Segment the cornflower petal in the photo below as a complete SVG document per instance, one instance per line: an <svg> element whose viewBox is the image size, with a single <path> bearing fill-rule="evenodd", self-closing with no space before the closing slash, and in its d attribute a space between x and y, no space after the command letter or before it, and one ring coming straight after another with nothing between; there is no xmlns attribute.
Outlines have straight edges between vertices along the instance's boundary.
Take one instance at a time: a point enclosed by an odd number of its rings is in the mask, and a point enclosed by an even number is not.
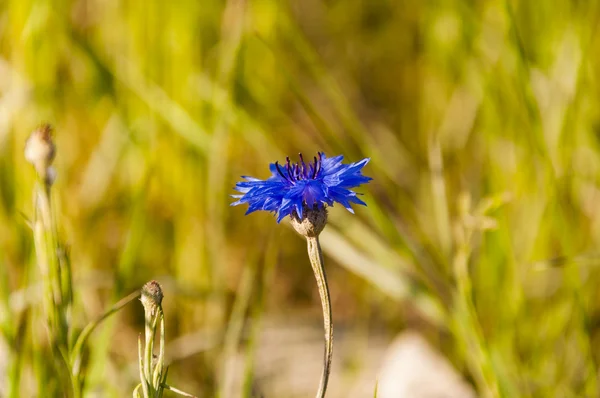
<svg viewBox="0 0 600 398"><path fill-rule="evenodd" d="M237 200L230 205L234 206L247 203L248 207L246 214L262 210L276 213L278 223L287 216L296 215L301 219L303 218L303 209L318 209L328 206L332 206L337 202L353 213L352 204L366 205L352 189L370 181L370 177L364 176L361 171L370 159L366 158L358 162L347 164L342 163L343 159L342 155L329 158L323 153L318 153L313 162L307 161L300 155L300 163L291 163L288 157L285 163L276 162L269 165L271 176L265 180L247 176L243 177L245 181L238 182L234 189L241 194L231 195Z"/></svg>

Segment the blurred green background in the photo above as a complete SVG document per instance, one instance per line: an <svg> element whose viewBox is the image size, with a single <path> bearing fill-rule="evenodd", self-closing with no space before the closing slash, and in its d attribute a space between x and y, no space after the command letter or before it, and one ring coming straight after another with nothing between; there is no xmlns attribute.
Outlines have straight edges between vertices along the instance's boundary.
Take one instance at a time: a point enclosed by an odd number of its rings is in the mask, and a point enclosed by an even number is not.
<svg viewBox="0 0 600 398"><path fill-rule="evenodd" d="M363 172L374 180L359 189L369 207L357 207L355 216L335 206L322 239L332 294L336 338L352 342L333 350L338 376L332 380L332 396L360 396L347 382L366 369L378 369L380 354L368 360L372 341L388 342L403 330L417 330L484 396L531 397L599 397L598 364L600 357L600 214L600 1L315 1L226 1L4 0L0 2L0 282L0 372L15 361L22 370L21 396L45 396L33 389L31 358L44 324L29 311L39 306L39 278L26 219L32 215L33 168L22 158L26 137L42 121L56 127L58 180L53 188L62 236L71 249L76 292L73 320L79 328L114 302L153 278L163 283L171 383L198 396L236 396L230 389L238 382L244 391L262 389L267 397L310 396L317 387L322 352L320 303L302 239L284 223L277 225L272 215L258 213L245 217L243 207L229 207L234 184L244 174L266 179L269 163L302 153L344 154L348 162L372 158ZM99 328L91 338L89 396L129 396L138 378L136 340L143 327L142 306L135 302ZM314 369L302 390L284 379L278 390L267 386L276 375L262 375L256 358L268 356L268 349L277 352L276 372L295 362ZM290 346L303 341L302 324L318 332L308 361ZM285 326L296 336L264 347L260 335ZM469 269L461 284L458 269L465 262ZM377 380L375 371L369 388L372 396Z"/></svg>

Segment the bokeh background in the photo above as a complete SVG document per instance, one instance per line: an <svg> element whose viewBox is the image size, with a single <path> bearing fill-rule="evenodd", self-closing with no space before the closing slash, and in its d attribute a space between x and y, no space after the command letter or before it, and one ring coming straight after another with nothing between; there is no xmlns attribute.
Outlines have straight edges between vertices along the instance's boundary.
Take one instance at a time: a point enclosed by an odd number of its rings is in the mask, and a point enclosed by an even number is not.
<svg viewBox="0 0 600 398"><path fill-rule="evenodd" d="M0 397L5 388L7 367L21 367L21 396L43 396L33 380L32 359L43 322L31 315L40 304L40 284L29 226L35 173L22 157L26 137L41 121L55 126L58 178L53 190L62 238L70 245L76 292L73 321L79 328L120 298L154 278L164 284L170 384L200 396L306 397L315 394L323 347L320 306L303 239L268 213L244 216L245 208L229 206L235 182L243 175L267 178L268 163L301 153L344 154L347 161L372 158L363 172L374 180L359 190L368 206L357 208L355 216L335 206L322 239L332 296L336 338L331 397L373 397L383 368L394 357L392 341L408 333L439 355L465 387L479 396L536 397L591 397L599 395L600 328L600 50L598 1L447 0L277 1L4 0L0 2L0 368ZM144 329L141 304L133 303L92 334L87 396L128 397L137 382L137 335ZM425 367L420 377L435 385L434 369ZM385 370L399 380L407 369ZM399 362L410 369L412 354Z"/></svg>

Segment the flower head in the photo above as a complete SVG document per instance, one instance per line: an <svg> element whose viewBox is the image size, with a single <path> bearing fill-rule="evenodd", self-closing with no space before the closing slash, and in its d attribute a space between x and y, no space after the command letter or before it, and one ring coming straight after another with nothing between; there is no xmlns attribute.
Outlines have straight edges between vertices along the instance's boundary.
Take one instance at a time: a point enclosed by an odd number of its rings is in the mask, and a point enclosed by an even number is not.
<svg viewBox="0 0 600 398"><path fill-rule="evenodd" d="M342 204L348 211L353 212L350 203L366 205L352 189L372 179L361 174L361 169L369 162L369 158L350 164L342 164L343 156L328 158L322 152L310 162L306 163L301 153L299 163L291 163L288 156L286 164L281 165L277 162L270 164L271 176L265 180L245 176L246 181L238 182L234 188L242 194L232 196L239 199L231 205L235 206L246 202L249 206L246 214L261 210L276 212L278 222L288 215L295 215L301 220L306 209L323 209L326 205L333 206L334 202Z"/></svg>

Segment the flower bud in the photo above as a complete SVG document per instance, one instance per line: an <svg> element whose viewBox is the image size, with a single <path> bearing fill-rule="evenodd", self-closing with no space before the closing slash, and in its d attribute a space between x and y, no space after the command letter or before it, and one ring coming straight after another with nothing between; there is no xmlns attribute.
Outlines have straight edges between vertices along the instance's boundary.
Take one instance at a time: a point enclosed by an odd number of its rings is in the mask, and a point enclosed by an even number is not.
<svg viewBox="0 0 600 398"><path fill-rule="evenodd" d="M163 297L162 289L160 285L157 281L153 280L144 285L141 292L141 297L140 299L147 315L153 316L157 313L158 309L161 305Z"/></svg>
<svg viewBox="0 0 600 398"><path fill-rule="evenodd" d="M291 217L291 224L297 232L305 237L317 237L323 230L327 222L327 210L324 206L311 209L305 206L303 210L303 218L300 220L296 212L294 212Z"/></svg>
<svg viewBox="0 0 600 398"><path fill-rule="evenodd" d="M24 153L26 160L32 164L41 178L48 184L52 184L55 178L55 172L51 165L54 159L56 153L56 149L52 135L52 127L48 124L44 124L32 132L26 143Z"/></svg>

